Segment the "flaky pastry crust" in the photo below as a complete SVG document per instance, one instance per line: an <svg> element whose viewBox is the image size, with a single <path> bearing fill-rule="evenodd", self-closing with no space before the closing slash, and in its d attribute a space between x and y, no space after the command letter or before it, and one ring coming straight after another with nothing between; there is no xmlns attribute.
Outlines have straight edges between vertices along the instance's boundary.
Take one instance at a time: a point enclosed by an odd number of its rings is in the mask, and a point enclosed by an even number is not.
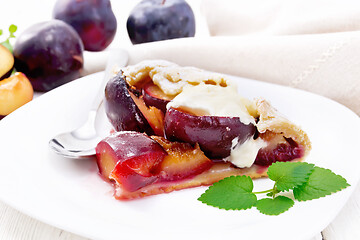
<svg viewBox="0 0 360 240"><path fill-rule="evenodd" d="M308 136L300 127L293 123L283 116L266 100L261 98L255 101L256 107L258 113L259 119L256 126L260 134L264 134L270 132L278 135L282 135L284 137L293 139L295 142L303 147L305 151L304 157L303 158L307 156L311 149L311 144L310 140Z"/></svg>
<svg viewBox="0 0 360 240"><path fill-rule="evenodd" d="M207 71L193 67L182 67L176 64L163 60L146 60L135 65L126 67L127 68L122 69L123 73L126 77L128 84L132 86L140 87L151 80L156 85L166 94L173 97L180 93L185 85L193 85L206 84L217 85L223 87L236 87L233 83L226 79L224 75Z"/></svg>

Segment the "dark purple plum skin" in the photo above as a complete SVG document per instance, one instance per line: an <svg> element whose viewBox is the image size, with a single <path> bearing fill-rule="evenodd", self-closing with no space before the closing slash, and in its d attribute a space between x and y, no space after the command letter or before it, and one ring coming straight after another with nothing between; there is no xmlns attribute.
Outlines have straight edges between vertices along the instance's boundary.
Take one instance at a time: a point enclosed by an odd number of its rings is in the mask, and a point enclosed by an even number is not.
<svg viewBox="0 0 360 240"><path fill-rule="evenodd" d="M162 153L161 155L166 156L167 154L165 150L161 146L159 143L152 139L146 134L132 131L122 131L113 134L100 141L109 145L114 151L117 158L120 162L124 162L129 159L136 158L140 156L146 155L147 153L158 152ZM101 150L99 148L99 153Z"/></svg>
<svg viewBox="0 0 360 240"><path fill-rule="evenodd" d="M187 142L193 144L198 143L202 151L204 151L205 155L211 159L221 159L229 156L231 151L232 141L234 138L238 137L238 142L241 143L251 137L253 137L256 131L256 127L252 124L246 125L242 123L238 117L201 116L196 116L171 108L167 110L165 117L165 137L171 141L178 141Z"/></svg>
<svg viewBox="0 0 360 240"><path fill-rule="evenodd" d="M39 91L48 91L73 80L80 76L83 66L83 46L80 38L74 29L67 24L59 20L50 20L52 21L43 22L36 24L25 30L17 39L14 47L15 67L17 71L22 72L28 77L33 86L34 90Z"/></svg>
<svg viewBox="0 0 360 240"><path fill-rule="evenodd" d="M103 140L97 145L96 150L98 157L104 149L109 148L113 150L117 163L113 171L118 181L121 182L122 186L129 191L135 191L157 180L157 176L152 175L157 172L156 171L157 166L159 165L167 154L160 144L143 133L122 131L111 135ZM100 158L97 158L97 164L101 175L102 167L102 163L100 162Z"/></svg>
<svg viewBox="0 0 360 240"><path fill-rule="evenodd" d="M56 19L62 20L70 25L77 31L83 42L85 50L92 51L102 51L112 42L115 36L117 28L117 20L112 10L110 0L58 0L55 4L53 12L53 17Z"/></svg>
<svg viewBox="0 0 360 240"><path fill-rule="evenodd" d="M195 34L195 18L191 7L183 0L143 0L133 9L127 21L127 30L132 43L135 44L185 37L193 37Z"/></svg>
<svg viewBox="0 0 360 240"><path fill-rule="evenodd" d="M105 110L108 118L111 123L116 131L130 131L145 132L149 134L153 134L152 129L146 119L141 112L131 97L127 84L121 72L109 80L105 88Z"/></svg>
<svg viewBox="0 0 360 240"><path fill-rule="evenodd" d="M285 138L287 142L288 143L282 143L278 144L275 148L271 149L264 148L259 150L259 151L256 158L254 163L257 165L264 166L269 166L273 163L278 162L285 162L300 158L304 155L304 149L303 147L298 145L295 141L290 138Z"/></svg>
<svg viewBox="0 0 360 240"><path fill-rule="evenodd" d="M154 96L144 88L143 87L142 92L143 98L146 105L149 106L153 106L159 109L164 113L166 112L166 105L171 101L159 98L158 98Z"/></svg>

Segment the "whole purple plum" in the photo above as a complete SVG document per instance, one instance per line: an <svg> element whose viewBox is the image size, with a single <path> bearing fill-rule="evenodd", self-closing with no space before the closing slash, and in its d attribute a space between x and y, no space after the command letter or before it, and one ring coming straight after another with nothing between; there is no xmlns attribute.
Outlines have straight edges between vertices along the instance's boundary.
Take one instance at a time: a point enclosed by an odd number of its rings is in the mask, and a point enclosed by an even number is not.
<svg viewBox="0 0 360 240"><path fill-rule="evenodd" d="M22 72L28 77L36 91L48 91L54 88L71 81L79 77L83 66L83 45L79 36L73 28L64 22L57 20L46 21L34 25L25 30L17 39L14 47L15 67L17 71Z"/></svg>
<svg viewBox="0 0 360 240"><path fill-rule="evenodd" d="M183 0L143 0L133 9L127 21L127 30L130 38L133 44L157 41L162 40L186 37L193 37L195 34L195 18L191 7Z"/></svg>
<svg viewBox="0 0 360 240"><path fill-rule="evenodd" d="M110 0L57 0L53 12L53 18L61 20L72 26L79 34L84 44L85 50L94 51L99 51L103 50L113 41L117 28L117 23L116 18L112 10Z"/></svg>

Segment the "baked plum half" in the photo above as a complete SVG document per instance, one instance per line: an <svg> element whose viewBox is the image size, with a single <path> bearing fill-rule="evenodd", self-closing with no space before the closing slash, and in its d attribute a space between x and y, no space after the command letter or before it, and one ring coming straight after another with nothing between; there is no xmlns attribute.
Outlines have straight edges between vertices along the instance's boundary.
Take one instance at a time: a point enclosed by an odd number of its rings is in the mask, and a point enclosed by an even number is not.
<svg viewBox="0 0 360 240"><path fill-rule="evenodd" d="M241 122L239 117L200 116L193 115L177 109L169 108L166 113L164 123L166 137L171 141L180 141L194 144L198 143L200 147L209 158L214 159L220 159L228 157L230 155L233 139L237 138L237 142L240 144L253 137L256 131L256 127L251 123L247 125Z"/></svg>
<svg viewBox="0 0 360 240"><path fill-rule="evenodd" d="M159 110L155 108L148 108L137 90L132 88L127 84L125 79L121 72L111 79L110 79L105 88L105 110L108 118L116 131L130 131L145 132L150 135L154 134L159 135L163 135L163 113Z"/></svg>
<svg viewBox="0 0 360 240"><path fill-rule="evenodd" d="M156 180L155 175L155 171L167 154L165 150L155 141L143 133L128 131L124 131L122 132L118 132L102 140L96 147L97 161L99 172L105 179L114 179L126 189L130 191L134 191Z"/></svg>
<svg viewBox="0 0 360 240"><path fill-rule="evenodd" d="M254 164L261 166L265 166L267 167L276 162L285 162L300 158L304 155L305 151L304 147L300 145L290 138L282 137L284 139L277 141L272 141L268 142L268 146L264 148L260 149L256 157Z"/></svg>
<svg viewBox="0 0 360 240"><path fill-rule="evenodd" d="M148 82L142 89L142 93L144 101L147 106L153 106L159 109L163 112L165 113L166 111L166 106L172 99L173 98L167 95L156 85L151 82Z"/></svg>
<svg viewBox="0 0 360 240"><path fill-rule="evenodd" d="M97 163L100 175L107 180L116 182L117 191L117 198L122 199L129 199L147 195L157 194L166 191L172 191L176 189L168 182L176 182L178 188L186 188L189 183L181 183L181 181L190 179L207 170L213 165L212 161L205 156L198 146L194 147L187 143L171 142L162 137L156 136L151 138L145 134L131 131L124 131L115 133L101 141L96 147Z"/></svg>

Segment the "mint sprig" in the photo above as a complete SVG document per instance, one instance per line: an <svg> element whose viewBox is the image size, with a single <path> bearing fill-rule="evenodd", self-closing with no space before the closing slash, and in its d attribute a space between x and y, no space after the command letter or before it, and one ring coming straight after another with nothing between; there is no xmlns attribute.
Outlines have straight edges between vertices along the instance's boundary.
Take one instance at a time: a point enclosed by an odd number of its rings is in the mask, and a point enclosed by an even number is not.
<svg viewBox="0 0 360 240"><path fill-rule="evenodd" d="M301 162L277 162L276 164L272 164L268 169L267 175L271 180L275 181L276 188L280 191L289 191L289 190L302 185L307 181L314 168L314 164L310 164Z"/></svg>
<svg viewBox="0 0 360 240"><path fill-rule="evenodd" d="M230 210L239 210L246 209L250 208L256 204L257 200L256 194L252 193L253 189L253 182L251 178L243 175L244 176L232 176L219 181L213 184L198 200L211 206L217 207L223 209ZM242 201L238 201L239 198Z"/></svg>
<svg viewBox="0 0 360 240"><path fill-rule="evenodd" d="M334 174L331 170L318 167L315 167L307 182L302 185L295 188L293 190L294 197L299 201L305 201L315 199L326 196L341 190L345 188L349 185L346 180L342 176Z"/></svg>
<svg viewBox="0 0 360 240"><path fill-rule="evenodd" d="M262 213L268 215L279 215L279 214L284 212L291 208L294 204L293 200L287 197L281 195L274 198L265 198L258 200L256 204L256 208Z"/></svg>
<svg viewBox="0 0 360 240"><path fill-rule="evenodd" d="M13 48L10 42L10 39L15 38L15 35L14 34L17 30L17 26L13 24L11 25L10 25L8 29L9 33L9 37L5 40L6 41L0 42L0 44L7 48L10 52L13 52ZM0 29L0 37L3 33L3 30Z"/></svg>
<svg viewBox="0 0 360 240"><path fill-rule="evenodd" d="M208 188L198 199L200 201L208 205L227 210L243 210L251 208L255 206L261 213L268 215L278 215L290 209L296 203L290 198L278 194L287 191L293 191L293 198L299 201L305 201L315 199L329 195L350 186L344 178L328 169L318 167L312 164L301 162L276 162L269 167L267 173L270 179L274 181L274 185L272 189L257 192L253 192L253 182L251 178L247 176L232 176L219 181ZM265 194L271 198L263 198L258 200L256 194Z"/></svg>

